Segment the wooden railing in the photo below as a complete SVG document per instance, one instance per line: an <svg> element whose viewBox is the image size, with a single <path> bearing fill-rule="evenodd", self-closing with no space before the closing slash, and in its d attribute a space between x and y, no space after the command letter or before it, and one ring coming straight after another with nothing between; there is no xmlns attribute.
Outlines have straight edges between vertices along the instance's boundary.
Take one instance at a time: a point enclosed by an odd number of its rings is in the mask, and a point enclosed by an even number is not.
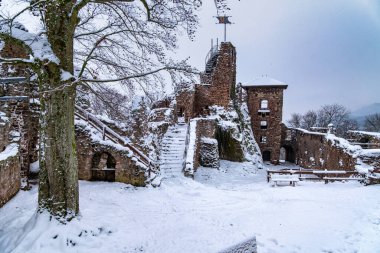
<svg viewBox="0 0 380 253"><path fill-rule="evenodd" d="M87 122L97 130L102 133L102 139L104 140L108 139L115 143L119 144L130 149L138 160L140 162L149 168L149 172L156 167L156 163L135 147L128 142L125 138L121 136L103 123L93 114L88 112L79 106L75 105L76 110L74 114Z"/></svg>

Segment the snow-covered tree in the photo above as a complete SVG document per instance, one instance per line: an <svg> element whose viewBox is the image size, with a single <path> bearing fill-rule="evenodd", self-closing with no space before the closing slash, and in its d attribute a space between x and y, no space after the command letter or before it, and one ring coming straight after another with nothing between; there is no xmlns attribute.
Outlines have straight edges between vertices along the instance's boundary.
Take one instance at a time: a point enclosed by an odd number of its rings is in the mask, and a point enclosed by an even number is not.
<svg viewBox="0 0 380 253"><path fill-rule="evenodd" d="M311 110L305 113L306 114L293 113L290 120L288 121L288 125L295 128L299 127L305 129L310 130L314 127L321 127L327 129L329 124L332 123L334 126L337 135L344 137L346 136L348 130L354 130L358 128L357 122L350 118L350 113L349 109L342 105L338 104L333 104L329 105L324 105L318 111Z"/></svg>
<svg viewBox="0 0 380 253"><path fill-rule="evenodd" d="M316 112L312 110L307 111L302 117L301 127L305 129L309 130L313 127L318 125L317 124L318 117Z"/></svg>
<svg viewBox="0 0 380 253"><path fill-rule="evenodd" d="M291 116L290 120L287 121L289 122L287 122L290 127L295 128L300 128L301 126L302 119L302 115L298 113L295 113L291 114Z"/></svg>
<svg viewBox="0 0 380 253"><path fill-rule="evenodd" d="M74 113L76 96L78 88L96 93L96 88L105 83L120 82L129 89L138 86L143 90L153 89L151 85L165 81L160 73L165 70L174 81L181 82L193 71L185 62L175 62L167 57L167 52L176 48L178 34L185 32L191 37L197 26L196 10L202 5L202 0L32 0L23 0L29 5L15 15L8 17L2 14L0 22L0 39L6 43L15 43L23 47L29 54L29 58L0 58L2 64L25 64L33 70L39 87L41 108L40 125L40 167L39 212L48 211L54 216L67 220L79 213L78 174L74 126ZM19 15L29 12L40 19L41 29L35 34L30 32L18 22ZM224 6L224 0L216 0L217 6Z"/></svg>
<svg viewBox="0 0 380 253"><path fill-rule="evenodd" d="M365 118L364 127L366 131L380 132L380 113L375 113L377 114L373 114L369 115Z"/></svg>

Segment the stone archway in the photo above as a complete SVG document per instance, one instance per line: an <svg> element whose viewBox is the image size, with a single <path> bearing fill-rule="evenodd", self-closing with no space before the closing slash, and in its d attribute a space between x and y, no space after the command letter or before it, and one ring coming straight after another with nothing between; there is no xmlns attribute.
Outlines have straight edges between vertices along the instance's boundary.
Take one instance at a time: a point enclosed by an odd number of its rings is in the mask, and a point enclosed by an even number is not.
<svg viewBox="0 0 380 253"><path fill-rule="evenodd" d="M116 160L110 153L106 152L97 152L99 153L95 153L92 159L91 178L92 181L107 181L114 182L115 180Z"/></svg>

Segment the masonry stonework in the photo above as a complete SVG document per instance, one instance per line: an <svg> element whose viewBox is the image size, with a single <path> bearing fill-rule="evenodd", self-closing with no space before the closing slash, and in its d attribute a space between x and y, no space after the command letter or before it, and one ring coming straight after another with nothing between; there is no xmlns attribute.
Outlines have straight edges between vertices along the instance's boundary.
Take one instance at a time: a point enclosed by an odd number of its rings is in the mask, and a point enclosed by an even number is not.
<svg viewBox="0 0 380 253"><path fill-rule="evenodd" d="M78 156L78 169L79 167L78 175L80 180L107 181L113 181L125 183L137 186L145 186L147 178L146 171L137 165L137 161L126 151L116 149L115 147L92 142L87 131L76 125L77 154Z"/></svg>
<svg viewBox="0 0 380 253"><path fill-rule="evenodd" d="M177 103L177 113L178 117L184 117L186 122L189 122L190 119L194 117L194 111L195 91L193 90L186 89L178 92L177 93L176 99Z"/></svg>
<svg viewBox="0 0 380 253"><path fill-rule="evenodd" d="M247 91L247 103L251 119L251 124L254 135L262 153L264 160L270 161L275 164L278 164L280 159L281 137L282 112L283 106L283 91L288 86L282 85L278 86L249 86L245 87Z"/></svg>
<svg viewBox="0 0 380 253"><path fill-rule="evenodd" d="M326 138L326 134L322 133L307 132L306 130L290 129L286 129L283 133L282 142L281 146L287 149L291 149L295 157L295 163L301 166L301 167L316 170L337 170L354 171L357 161L357 157L355 157L338 145L335 145L334 141ZM286 138L289 137L289 130L290 132L291 138Z"/></svg>
<svg viewBox="0 0 380 253"><path fill-rule="evenodd" d="M6 203L19 191L21 184L20 170L21 166L19 158L18 148L17 144L13 143L13 144L8 145L5 151L1 152L0 155L2 157L8 154L2 154L5 152L10 152L11 147L12 148L17 150L13 154L8 156L4 159L0 160L0 208Z"/></svg>
<svg viewBox="0 0 380 253"><path fill-rule="evenodd" d="M195 90L195 101L194 106L196 115L208 115L208 107L212 105L218 105L227 108L227 107L234 95L236 80L236 49L230 42L225 42L220 44L220 48L218 54L214 59L210 59L210 61L215 61L210 71L206 71L201 74L201 84L196 85Z"/></svg>

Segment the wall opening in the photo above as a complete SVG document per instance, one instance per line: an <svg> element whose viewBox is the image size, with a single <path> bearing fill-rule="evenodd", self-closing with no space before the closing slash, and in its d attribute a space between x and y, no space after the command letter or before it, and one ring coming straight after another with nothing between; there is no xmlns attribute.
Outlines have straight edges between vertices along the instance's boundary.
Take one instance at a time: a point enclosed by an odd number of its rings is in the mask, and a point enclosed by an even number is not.
<svg viewBox="0 0 380 253"><path fill-rule="evenodd" d="M295 163L295 153L292 147L290 146L283 146L285 147L281 147L280 152L280 162L285 162L285 161L293 163Z"/></svg>
<svg viewBox="0 0 380 253"><path fill-rule="evenodd" d="M178 113L177 116L179 117L183 117L184 115L184 109L185 108L181 107L178 109Z"/></svg>
<svg viewBox="0 0 380 253"><path fill-rule="evenodd" d="M100 152L94 154L92 161L91 180L96 181L107 181L114 182L115 180L115 175L116 161L114 157L110 154L107 152Z"/></svg>
<svg viewBox="0 0 380 253"><path fill-rule="evenodd" d="M263 161L271 161L271 152L267 150L262 153L263 157Z"/></svg>

